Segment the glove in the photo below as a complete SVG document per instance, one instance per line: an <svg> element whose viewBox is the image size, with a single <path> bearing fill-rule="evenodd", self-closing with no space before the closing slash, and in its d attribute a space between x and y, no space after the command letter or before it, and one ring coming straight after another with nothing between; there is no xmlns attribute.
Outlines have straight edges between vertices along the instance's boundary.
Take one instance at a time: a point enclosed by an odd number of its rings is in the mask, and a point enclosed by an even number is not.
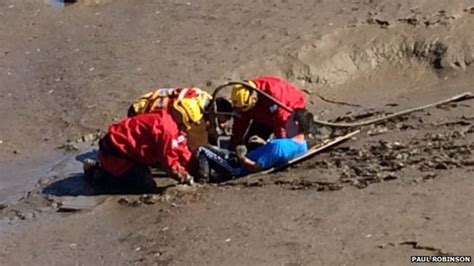
<svg viewBox="0 0 474 266"><path fill-rule="evenodd" d="M183 184L186 184L192 186L194 185L194 177L188 174L188 175L185 176L184 180L185 181L181 183Z"/></svg>
<svg viewBox="0 0 474 266"><path fill-rule="evenodd" d="M173 171L172 170L171 175L179 184L184 184L193 185L194 183L194 177L187 173L175 171Z"/></svg>

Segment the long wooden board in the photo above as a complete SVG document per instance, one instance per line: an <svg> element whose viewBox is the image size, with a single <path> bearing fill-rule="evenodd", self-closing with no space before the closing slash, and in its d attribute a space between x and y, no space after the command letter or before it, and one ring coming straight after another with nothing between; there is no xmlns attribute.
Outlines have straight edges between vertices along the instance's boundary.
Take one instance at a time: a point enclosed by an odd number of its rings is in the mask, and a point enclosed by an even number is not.
<svg viewBox="0 0 474 266"><path fill-rule="evenodd" d="M291 160L286 164L282 166L278 167L271 168L267 170L256 173L251 174L246 176L247 177L251 177L259 175L262 175L274 172L282 169L292 165L308 158L314 155L319 152L335 145L348 139L349 139L359 133L360 133L360 130L356 130L343 136L337 137L321 145L317 145L309 149L305 154Z"/></svg>

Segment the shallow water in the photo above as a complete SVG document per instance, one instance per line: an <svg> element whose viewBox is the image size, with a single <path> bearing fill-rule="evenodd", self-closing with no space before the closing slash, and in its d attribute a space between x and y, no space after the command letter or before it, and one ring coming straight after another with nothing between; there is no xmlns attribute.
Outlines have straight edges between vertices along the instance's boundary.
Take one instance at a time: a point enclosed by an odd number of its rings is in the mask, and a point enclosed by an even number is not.
<svg viewBox="0 0 474 266"><path fill-rule="evenodd" d="M61 150L54 150L46 154L37 155L27 160L17 161L0 161L0 203L9 203L17 201L36 186L41 178L52 176L57 176L61 178L82 174L82 162L84 158L93 158L97 155L91 149L90 145L84 145L79 151L73 152L65 152Z"/></svg>

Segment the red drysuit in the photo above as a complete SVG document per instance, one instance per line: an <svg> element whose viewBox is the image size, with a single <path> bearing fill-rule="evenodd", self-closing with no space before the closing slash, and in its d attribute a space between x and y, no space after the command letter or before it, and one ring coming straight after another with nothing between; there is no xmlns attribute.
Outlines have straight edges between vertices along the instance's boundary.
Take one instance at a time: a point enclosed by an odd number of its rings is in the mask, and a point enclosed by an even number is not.
<svg viewBox="0 0 474 266"><path fill-rule="evenodd" d="M114 176L119 177L135 165L138 164L150 166L159 165L173 171L187 175L189 168L192 154L187 145L186 133L179 129L178 125L173 119L168 109L162 109L155 113L145 114L125 119L109 127L109 133L103 138L109 138L102 142L99 153L99 159L104 170Z"/></svg>
<svg viewBox="0 0 474 266"><path fill-rule="evenodd" d="M274 133L277 138L287 137L286 130L286 125L291 113L280 107L269 99L260 94L255 107L245 112L241 112L241 118L234 118L233 131L231 142L234 145L240 144L251 120L257 123L271 127ZM280 78L272 76L261 76L252 80L258 88L270 95L285 105L293 109L301 109L305 107L304 93L286 81Z"/></svg>

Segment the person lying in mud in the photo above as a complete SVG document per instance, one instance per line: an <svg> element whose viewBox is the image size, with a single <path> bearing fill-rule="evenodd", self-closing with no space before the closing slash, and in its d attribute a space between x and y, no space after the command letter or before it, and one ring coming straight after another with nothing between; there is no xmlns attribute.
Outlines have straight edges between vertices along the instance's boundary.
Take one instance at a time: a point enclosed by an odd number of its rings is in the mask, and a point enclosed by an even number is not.
<svg viewBox="0 0 474 266"><path fill-rule="evenodd" d="M283 166L291 160L306 153L308 149L306 137L312 130L313 115L307 111L303 109L294 112L292 122L287 125L286 131L294 137L288 138L276 138L267 142L257 136L251 137L255 141L260 142L261 146L247 153L247 147L243 145L237 146L234 152L210 146L203 146L199 147L196 154L198 165L197 181L202 182L221 182L232 178L241 176L275 167Z"/></svg>
<svg viewBox="0 0 474 266"><path fill-rule="evenodd" d="M174 101L179 100L185 98L189 98L196 99L201 107L204 111L212 98L210 94L198 88L194 87L190 87L188 88L160 88L153 91L147 93L134 100L129 108L127 113L128 117L131 117L142 114L155 112L155 111L166 108L172 105Z"/></svg>
<svg viewBox="0 0 474 266"><path fill-rule="evenodd" d="M275 138L294 137L286 131L286 126L291 116L290 112L278 106L275 102L253 90L241 85L237 85L232 88L231 99L236 112L241 116L234 118L233 131L233 135L231 139L231 146L232 148L242 144L247 144L250 137L256 135L264 139L268 139L273 134ZM294 110L305 108L305 104L304 93L288 82L278 77L270 76L262 76L247 81L252 87L257 88L268 94L285 105ZM248 146L251 150L252 145Z"/></svg>
<svg viewBox="0 0 474 266"><path fill-rule="evenodd" d="M168 171L169 175L180 183L193 183L193 178L191 174L192 169L192 154L188 147L185 129L189 130L192 126L200 124L203 114L198 102L193 99L184 98L173 102L172 106L152 113L140 115L125 119L110 126L108 132L99 142L99 162L89 159L84 162L85 181L97 189L120 186L129 189L144 192L154 192L156 186L150 173L149 167L157 166Z"/></svg>

